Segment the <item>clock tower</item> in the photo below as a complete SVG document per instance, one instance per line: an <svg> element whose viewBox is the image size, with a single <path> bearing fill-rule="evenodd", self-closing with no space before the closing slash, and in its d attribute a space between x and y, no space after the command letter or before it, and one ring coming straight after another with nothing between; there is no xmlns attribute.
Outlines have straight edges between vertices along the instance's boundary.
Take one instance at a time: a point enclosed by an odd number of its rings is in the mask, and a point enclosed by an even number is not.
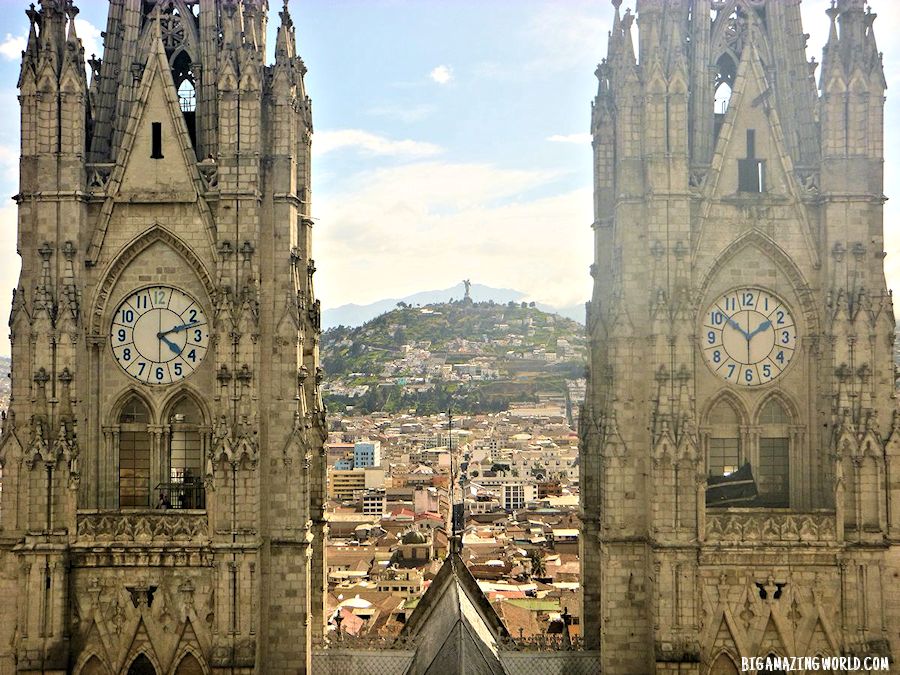
<svg viewBox="0 0 900 675"><path fill-rule="evenodd" d="M323 551L324 415L318 391L319 304L314 295L310 205L311 110L287 1L279 14L274 65L265 64L268 9L266 0L111 0L102 58L91 58L87 75L73 0L45 0L28 10L31 26L19 79L22 133L17 243L23 266L11 313L12 397L0 438L3 489L0 516L0 671L55 673L309 673L311 642L323 624Z"/></svg>
<svg viewBox="0 0 900 675"><path fill-rule="evenodd" d="M737 673L743 657L841 655L900 657L898 576L900 560L900 426L896 411L892 350L895 320L883 270L883 69L874 34L875 14L860 0L837 0L827 12L830 32L821 63L808 59L798 0L637 0L636 17L614 0L615 17L592 111L595 182L595 286L587 317L591 347L590 376L582 426L584 636L588 647L601 649L603 673Z"/></svg>

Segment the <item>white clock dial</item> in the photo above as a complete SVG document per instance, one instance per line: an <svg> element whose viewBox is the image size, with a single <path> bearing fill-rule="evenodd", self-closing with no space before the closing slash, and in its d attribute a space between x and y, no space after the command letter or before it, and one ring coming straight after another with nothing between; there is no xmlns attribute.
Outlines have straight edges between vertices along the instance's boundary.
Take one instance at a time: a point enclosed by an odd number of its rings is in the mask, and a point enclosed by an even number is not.
<svg viewBox="0 0 900 675"><path fill-rule="evenodd" d="M794 353L797 342L797 330L788 306L774 294L756 287L745 287L726 293L709 306L703 317L701 345L706 362L716 375L733 384L744 386L757 386L772 381L785 371Z"/></svg>
<svg viewBox="0 0 900 675"><path fill-rule="evenodd" d="M128 375L146 384L157 385L171 384L188 376L200 365L207 351L209 343L208 323L201 305L192 297L179 289L158 285L136 291L126 298L117 309L111 326L110 337L114 357Z"/></svg>

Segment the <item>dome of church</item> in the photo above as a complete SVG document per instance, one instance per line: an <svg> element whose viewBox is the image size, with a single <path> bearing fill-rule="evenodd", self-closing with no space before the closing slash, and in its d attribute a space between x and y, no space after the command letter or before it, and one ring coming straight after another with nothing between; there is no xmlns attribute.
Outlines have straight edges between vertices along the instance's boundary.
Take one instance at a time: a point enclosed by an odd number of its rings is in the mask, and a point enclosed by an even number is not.
<svg viewBox="0 0 900 675"><path fill-rule="evenodd" d="M404 534L401 540L402 544L406 545L411 544L427 544L428 540L426 535L420 531L413 530Z"/></svg>

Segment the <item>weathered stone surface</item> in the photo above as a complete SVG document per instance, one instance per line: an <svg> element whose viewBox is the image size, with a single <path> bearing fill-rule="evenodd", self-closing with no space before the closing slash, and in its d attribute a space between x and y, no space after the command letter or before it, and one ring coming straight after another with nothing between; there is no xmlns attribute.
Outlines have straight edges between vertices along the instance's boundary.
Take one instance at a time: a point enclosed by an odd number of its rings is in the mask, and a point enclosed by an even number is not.
<svg viewBox="0 0 900 675"><path fill-rule="evenodd" d="M616 14L592 112L595 170L595 235L594 292L586 318L592 353L582 429L584 635L587 646L601 649L603 673L732 672L742 656L844 654L876 639L897 657L900 641L890 627L900 621L896 576L899 572L900 435L894 396L892 301L884 281L883 180L883 75L871 21L860 3L839 3L828 12L834 28L820 70L805 58L798 2L640 2L636 28L631 13ZM777 299L791 319L789 366L762 371L782 334L772 335L772 352L751 357L751 345L779 321L717 305L745 290ZM734 472L748 462L768 506L706 507L707 476ZM728 378L726 337L747 350ZM735 319L720 330L710 323L716 310ZM726 349L719 369L713 350Z"/></svg>
<svg viewBox="0 0 900 675"><path fill-rule="evenodd" d="M298 371L318 372L318 327L312 283L310 181L311 117L290 15L281 13L277 64L265 67L264 11L258 2L239 0L223 11L221 3L128 3L111 0L102 62L92 60L93 77L88 85L71 3L46 2L28 12L34 25L20 73L22 115L18 239L22 268L12 319L12 400L0 436L3 483L0 525L0 592L7 606L0 614L0 673L31 670L99 674L125 672L134 661L149 662L156 672L309 673L312 638L323 626L323 415L315 378L299 381ZM147 383L128 374L113 353L123 300L148 287L175 288L202 309L205 355L195 353L192 374L182 378L174 364L190 357L186 330L159 324L158 359L172 375L170 384ZM190 81L195 101L179 100L178 86Z"/></svg>

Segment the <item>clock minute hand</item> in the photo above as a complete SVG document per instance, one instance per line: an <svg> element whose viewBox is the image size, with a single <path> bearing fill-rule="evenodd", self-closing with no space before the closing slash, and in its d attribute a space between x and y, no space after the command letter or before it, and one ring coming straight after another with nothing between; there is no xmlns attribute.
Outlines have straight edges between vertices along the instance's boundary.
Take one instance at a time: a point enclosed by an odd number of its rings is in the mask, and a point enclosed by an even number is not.
<svg viewBox="0 0 900 675"><path fill-rule="evenodd" d="M185 323L174 327L166 331L159 333L159 337L161 337L173 333L177 333L182 331L195 325L198 322L194 321L193 322Z"/></svg>

